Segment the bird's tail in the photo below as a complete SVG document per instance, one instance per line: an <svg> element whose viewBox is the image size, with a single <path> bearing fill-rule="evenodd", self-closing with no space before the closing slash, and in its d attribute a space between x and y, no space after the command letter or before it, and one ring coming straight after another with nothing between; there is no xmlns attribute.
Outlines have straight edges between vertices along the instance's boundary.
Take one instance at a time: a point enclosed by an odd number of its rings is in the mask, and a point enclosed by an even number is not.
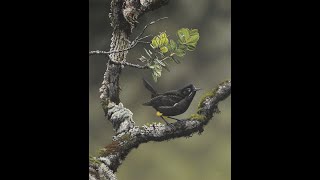
<svg viewBox="0 0 320 180"><path fill-rule="evenodd" d="M157 94L156 90L154 89L148 81L145 81L147 80L143 78L143 83L147 90L148 89L151 93L151 98L155 97Z"/></svg>

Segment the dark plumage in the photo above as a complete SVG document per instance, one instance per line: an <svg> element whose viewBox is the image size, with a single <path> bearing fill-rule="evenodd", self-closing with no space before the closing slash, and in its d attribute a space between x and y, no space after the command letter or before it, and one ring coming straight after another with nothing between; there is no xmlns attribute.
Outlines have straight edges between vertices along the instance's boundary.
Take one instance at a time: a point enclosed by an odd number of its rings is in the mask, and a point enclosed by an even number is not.
<svg viewBox="0 0 320 180"><path fill-rule="evenodd" d="M173 90L162 93L157 93L157 92L144 78L143 81L144 85L151 93L151 100L150 100L142 105L149 106L151 106L159 112L161 117L164 116L174 116L179 115L183 113L187 110L191 103L197 91L201 89L197 88L191 84L177 90ZM171 117L168 117L177 120L179 120Z"/></svg>

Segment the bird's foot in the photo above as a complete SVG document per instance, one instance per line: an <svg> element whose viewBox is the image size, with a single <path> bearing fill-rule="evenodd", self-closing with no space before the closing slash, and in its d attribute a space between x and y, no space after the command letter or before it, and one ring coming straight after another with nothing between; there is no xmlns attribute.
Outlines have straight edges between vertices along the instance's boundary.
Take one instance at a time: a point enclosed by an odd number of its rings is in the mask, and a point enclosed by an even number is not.
<svg viewBox="0 0 320 180"><path fill-rule="evenodd" d="M173 123L167 123L167 124L171 129L175 129L175 125L174 127Z"/></svg>
<svg viewBox="0 0 320 180"><path fill-rule="evenodd" d="M177 121L182 122L182 120L168 116L167 115L168 118L173 119Z"/></svg>

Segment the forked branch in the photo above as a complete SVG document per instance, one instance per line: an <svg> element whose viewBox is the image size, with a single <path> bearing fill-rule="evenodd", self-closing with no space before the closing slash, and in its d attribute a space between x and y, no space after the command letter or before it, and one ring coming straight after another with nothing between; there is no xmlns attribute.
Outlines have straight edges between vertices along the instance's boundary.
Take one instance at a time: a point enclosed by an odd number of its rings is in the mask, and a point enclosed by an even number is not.
<svg viewBox="0 0 320 180"><path fill-rule="evenodd" d="M144 65L142 66L138 64L135 64L127 62L123 62L123 61L121 62L112 60L111 58L110 61L110 62L114 64L125 66L136 68L141 69L150 69L148 65Z"/></svg>
<svg viewBox="0 0 320 180"><path fill-rule="evenodd" d="M169 17L163 17L151 22L145 26L140 34L131 42L130 43L129 47L121 50L107 51L103 51L99 50L91 51L89 52L89 56L94 55L106 55L115 53L119 53L131 50L132 49L139 43L150 44L150 42L142 41L145 39L151 36L152 35L146 35L148 36L141 37L144 33L147 28L151 25L152 25L161 20L166 19Z"/></svg>

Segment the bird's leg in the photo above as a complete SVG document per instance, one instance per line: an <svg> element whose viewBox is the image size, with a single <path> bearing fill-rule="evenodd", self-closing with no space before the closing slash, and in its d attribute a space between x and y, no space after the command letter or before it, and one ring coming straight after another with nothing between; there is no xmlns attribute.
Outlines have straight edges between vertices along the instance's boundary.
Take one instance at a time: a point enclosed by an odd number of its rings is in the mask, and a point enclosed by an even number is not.
<svg viewBox="0 0 320 180"><path fill-rule="evenodd" d="M177 121L181 122L182 120L168 116L167 115L168 118L173 119Z"/></svg>
<svg viewBox="0 0 320 180"><path fill-rule="evenodd" d="M164 117L163 116L159 116L166 122L166 124L172 128L174 128L174 126L166 121Z"/></svg>
<svg viewBox="0 0 320 180"><path fill-rule="evenodd" d="M161 117L166 123L166 124L172 128L174 128L174 126L166 121L162 113L158 111L156 112L156 116Z"/></svg>
<svg viewBox="0 0 320 180"><path fill-rule="evenodd" d="M163 116L159 116L166 122L167 125L171 124L167 122Z"/></svg>

